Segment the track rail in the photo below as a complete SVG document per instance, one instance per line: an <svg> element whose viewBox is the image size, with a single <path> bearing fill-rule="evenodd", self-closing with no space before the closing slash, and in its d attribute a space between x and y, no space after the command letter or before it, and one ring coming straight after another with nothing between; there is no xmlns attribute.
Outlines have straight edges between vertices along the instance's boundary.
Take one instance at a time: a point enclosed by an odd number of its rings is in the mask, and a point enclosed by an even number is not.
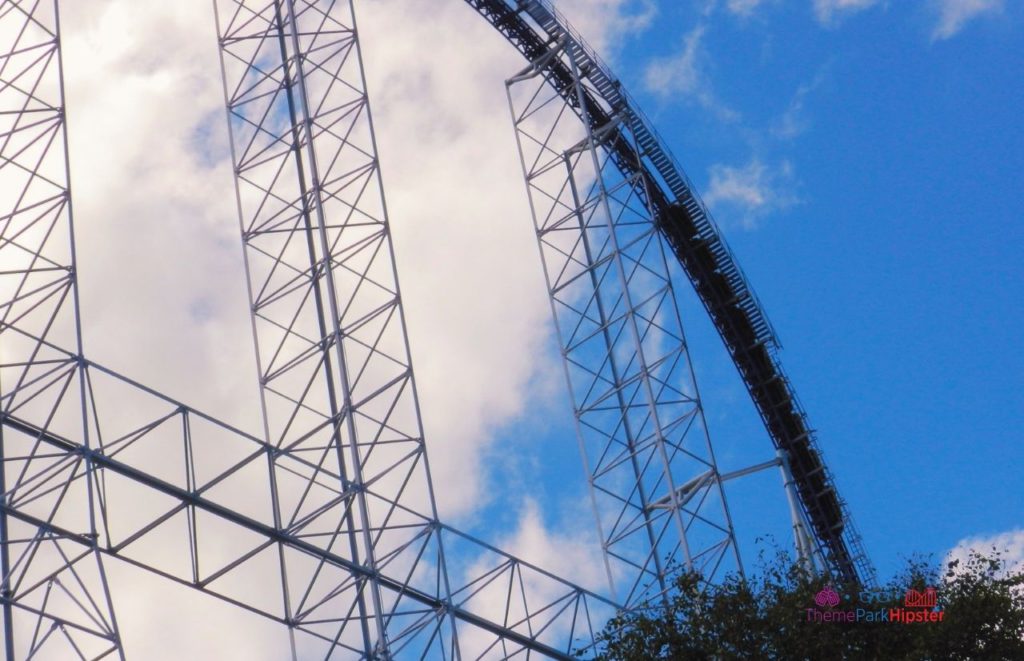
<svg viewBox="0 0 1024 661"><path fill-rule="evenodd" d="M805 412L778 359L780 343L757 298L702 200L651 124L610 70L550 4L543 0L465 0L539 69L568 105L595 131L599 129L608 136L603 144L624 174L640 175L640 187L646 188L648 201L662 231L713 322L733 360L776 448L786 451L803 509L832 572L843 581L874 584L874 572L848 511L825 464ZM600 94L600 98L587 98L585 114L574 94L573 76L565 59L544 56L558 41L578 64L582 75ZM642 153L639 160L627 137L627 131L634 137Z"/></svg>

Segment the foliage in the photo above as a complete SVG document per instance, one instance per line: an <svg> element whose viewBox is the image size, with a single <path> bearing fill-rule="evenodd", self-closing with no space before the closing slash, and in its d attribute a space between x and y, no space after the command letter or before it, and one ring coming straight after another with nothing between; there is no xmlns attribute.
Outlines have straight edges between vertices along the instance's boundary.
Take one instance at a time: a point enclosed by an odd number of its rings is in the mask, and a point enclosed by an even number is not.
<svg viewBox="0 0 1024 661"><path fill-rule="evenodd" d="M765 562L755 576L744 579L733 575L717 585L709 585L696 573L679 572L665 602L618 616L602 631L600 661L682 661L748 659L782 660L853 659L934 660L1024 660L1024 571L1013 571L995 548L988 554L973 552L965 562L951 561L942 572L937 565L919 558L909 560L903 571L879 589L863 589L856 586L829 585L827 579L809 572L782 552ZM937 607L907 609L903 600L909 587L923 592L929 586L937 588ZM890 618L894 611L933 612L937 621L903 623ZM836 606L816 606L815 595L829 586L842 597ZM824 621L825 613L859 613L860 617L852 622Z"/></svg>

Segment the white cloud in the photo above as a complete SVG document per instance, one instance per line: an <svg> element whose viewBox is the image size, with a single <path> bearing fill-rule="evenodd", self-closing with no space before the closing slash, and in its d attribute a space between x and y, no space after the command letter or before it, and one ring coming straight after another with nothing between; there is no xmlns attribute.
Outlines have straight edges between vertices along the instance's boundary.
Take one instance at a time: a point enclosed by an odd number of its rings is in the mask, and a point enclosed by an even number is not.
<svg viewBox="0 0 1024 661"><path fill-rule="evenodd" d="M777 166L770 167L754 156L746 165L737 167L717 164L710 168L710 183L703 197L705 201L717 214L725 218L736 217L748 229L755 227L759 218L769 213L787 209L798 203L799 199L793 191L794 179L791 162L783 161Z"/></svg>
<svg viewBox="0 0 1024 661"><path fill-rule="evenodd" d="M770 131L775 137L783 139L791 139L803 133L808 128L809 122L804 112L806 97L812 92L824 81L827 66L821 68L811 81L803 83L798 87L785 111L773 122Z"/></svg>
<svg viewBox="0 0 1024 661"><path fill-rule="evenodd" d="M932 40L942 40L950 38L959 33L968 22L983 15L1001 12L1004 7L1004 0L934 0L933 6L937 16L936 24L932 33Z"/></svg>
<svg viewBox="0 0 1024 661"><path fill-rule="evenodd" d="M786 110L773 123L771 127L771 133L778 138L789 139L796 137L807 130L808 122L803 112L806 89L802 85L797 91Z"/></svg>
<svg viewBox="0 0 1024 661"><path fill-rule="evenodd" d="M624 39L641 33L651 26L658 13L658 7L655 0L559 0L556 4L557 9L562 12L585 41L604 59L613 60Z"/></svg>
<svg viewBox="0 0 1024 661"><path fill-rule="evenodd" d="M521 560L550 572L562 579L587 589L602 590L608 583L605 565L593 526L589 525L588 506L582 502L567 502L554 521L546 522L543 509L534 498L526 497L516 506L519 523L515 530L498 540L497 547ZM526 616L517 606L519 595L507 595L507 582L503 579L479 589L480 593L474 600L473 611L497 620L509 619L513 622ZM524 584L534 611L564 595L564 586L540 574L524 569L516 578ZM459 639L466 657L477 658L491 638L478 629ZM493 554L485 552L467 568L466 577L491 575L495 572L496 560ZM590 607L597 609L589 614L594 621L611 616L610 612L599 613L600 604L592 601ZM511 612L506 611L506 601L511 602ZM564 626L567 622L563 619L555 627Z"/></svg>
<svg viewBox="0 0 1024 661"><path fill-rule="evenodd" d="M652 60L645 69L643 83L647 90L663 98L677 95L696 103L723 121L736 121L739 117L737 112L723 104L715 95L705 72L707 56L701 44L706 30L706 25L700 24L685 35L681 50L673 55Z"/></svg>
<svg viewBox="0 0 1024 661"><path fill-rule="evenodd" d="M220 76L216 66L216 38L205 2L187 2L156 5L112 0L69 4L63 8L64 54L68 102L69 136L86 353L92 358L188 401L216 410L219 415L254 431L258 408L246 297L227 149Z"/></svg>
<svg viewBox="0 0 1024 661"><path fill-rule="evenodd" d="M1016 529L992 535L968 537L958 542L955 547L948 552L944 561L944 565L955 560L959 560L962 567L973 551L986 556L990 555L994 547L999 552L1006 563L1005 567L1007 571L1024 571L1024 529Z"/></svg>
<svg viewBox="0 0 1024 661"><path fill-rule="evenodd" d="M766 0L729 0L726 4L726 8L735 15L746 18L752 16L759 6L766 4Z"/></svg>
<svg viewBox="0 0 1024 661"><path fill-rule="evenodd" d="M212 18L208 3L199 0L155 6L120 0L92 0L68 6L64 22L72 160L87 353L94 359L259 434L255 373ZM360 5L360 25L407 318L437 495L445 519L471 516L488 500L486 450L503 425L541 402L550 382L562 379L555 356L541 362L550 316L502 81L523 66L519 54L460 0L418 6L387 0ZM611 43L651 22L653 3L602 0L597 6L567 3L565 9L595 46ZM462 36L436 41L440 32Z"/></svg>
<svg viewBox="0 0 1024 661"><path fill-rule="evenodd" d="M414 6L400 0L363 3L359 16L365 59L399 271L438 504L443 519L470 517L496 495L489 489L486 459L492 440L506 423L532 409L544 408L550 382L564 385L558 355L545 354L551 316L503 81L523 67L519 54L461 1ZM582 3L559 4L589 42L597 48L645 25L644 13L630 13L636 5L622 0L602 0L584 12ZM438 41L440 32L459 36Z"/></svg>
<svg viewBox="0 0 1024 661"><path fill-rule="evenodd" d="M842 16L857 13L879 4L879 0L814 0L813 4L816 16L821 23L825 25L833 25L840 20Z"/></svg>
<svg viewBox="0 0 1024 661"><path fill-rule="evenodd" d="M596 536L594 527L589 524L589 506L582 502L561 513L566 520L552 525L546 524L543 510L535 499L526 497L521 507L518 527L514 533L502 539L502 549L529 563L546 568L560 577L580 585L598 589L608 581L598 544L594 543Z"/></svg>
<svg viewBox="0 0 1024 661"><path fill-rule="evenodd" d="M122 563L107 563L107 570L114 592L116 614L127 659L216 659L228 661L258 661L291 658L285 627L272 626L264 618L217 600L206 598L200 601L190 589L169 582L163 578Z"/></svg>
<svg viewBox="0 0 1024 661"><path fill-rule="evenodd" d="M215 32L209 3L198 0L169 3L139 3L128 0L93 0L62 4L63 56L67 94L69 145L86 356L250 431L259 432L259 401L229 157ZM267 621L125 567L122 563L107 561L112 596L128 654L155 659L192 658L206 654L225 659L279 658L287 649L287 638ZM107 478L114 530L155 511L160 499L143 490L119 491L115 479ZM131 417L145 415L125 399L115 420L106 410L104 430L109 435ZM168 551L149 551L148 560L161 567L171 562ZM210 621L218 621L218 638L210 639ZM211 530L206 538L216 546L222 535Z"/></svg>

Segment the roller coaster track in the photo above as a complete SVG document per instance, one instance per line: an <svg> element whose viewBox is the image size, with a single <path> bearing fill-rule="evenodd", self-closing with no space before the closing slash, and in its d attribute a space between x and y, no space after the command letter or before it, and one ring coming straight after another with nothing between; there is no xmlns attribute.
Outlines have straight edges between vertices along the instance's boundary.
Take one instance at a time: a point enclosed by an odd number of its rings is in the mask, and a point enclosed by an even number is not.
<svg viewBox="0 0 1024 661"><path fill-rule="evenodd" d="M612 126L603 145L624 174L638 174L660 227L708 313L731 356L776 448L786 452L802 505L833 571L844 581L874 583L874 573L850 515L821 456L815 434L777 355L781 344L725 240L696 191L651 124L615 76L553 6L541 0L465 0L531 62L538 64L547 80L594 131ZM562 59L544 57L559 40L579 65L579 71L602 96L587 103L589 113L580 113L580 103L574 95L573 73ZM628 129L636 138L643 156L638 160L623 132Z"/></svg>

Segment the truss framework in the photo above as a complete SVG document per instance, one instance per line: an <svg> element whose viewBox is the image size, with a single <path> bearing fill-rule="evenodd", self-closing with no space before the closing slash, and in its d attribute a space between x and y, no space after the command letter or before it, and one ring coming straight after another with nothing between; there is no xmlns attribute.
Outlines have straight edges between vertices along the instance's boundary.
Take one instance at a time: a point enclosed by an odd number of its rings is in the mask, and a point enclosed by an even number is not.
<svg viewBox="0 0 1024 661"><path fill-rule="evenodd" d="M528 648L556 659L568 656L568 646L585 647L593 638L592 622L600 623L614 611L613 604L436 521L430 534L470 567L457 567L457 580L448 599L439 595L436 565L424 559L407 568L390 567L377 573L338 550L326 549L300 522L286 527L274 524L275 508L291 511L307 495L299 490L283 491L277 505L265 474L268 458L279 454L275 447L124 378L100 366L87 363L79 370L85 373L91 427L104 439L101 447L89 450L51 429L41 429L14 412L4 418L7 447L39 446L31 460L35 470L14 489L15 504L7 509L12 518L63 536L72 544L95 545L91 538L69 529L64 510L75 503L62 493L68 483L78 486L82 481L61 468L85 460L91 462L98 487L99 551L288 626L292 630L297 658L350 658L363 656L358 615L351 593L371 579L378 581L386 604L402 595L401 607L388 614L389 653L400 658L506 658ZM339 481L323 475L309 489L344 498ZM315 471L310 462L296 462L296 470ZM411 544L422 551L429 540L418 539Z"/></svg>
<svg viewBox="0 0 1024 661"><path fill-rule="evenodd" d="M647 182L638 174L623 174L611 157L607 140L622 140L622 118L601 107L609 123L592 130L590 103L598 96L579 75L579 64L569 41L563 38L529 67L506 83L568 382L573 401L579 439L613 595L627 607L653 602L671 587L665 581L672 565L700 571L711 582L741 567L734 534L693 375L663 241L650 206ZM573 89L567 101L544 73L543 61L563 57L571 73Z"/></svg>
<svg viewBox="0 0 1024 661"><path fill-rule="evenodd" d="M242 220L265 412L265 438L252 437L85 359L80 346L56 3L6 3L0 29L19 35L0 58L3 220L0 242L0 387L2 451L0 527L5 651L9 658L123 658L102 558L112 556L288 626L295 658L566 658L590 645L616 605L440 523L435 513L416 405L350 7L338 2L219 3L218 10Z"/></svg>
<svg viewBox="0 0 1024 661"><path fill-rule="evenodd" d="M409 356L353 11L349 0L214 0L263 409L263 434L253 437L85 359L81 343L56 0L4 0L0 8L0 185L0 599L6 658L125 658L103 565L112 556L286 626L294 658L565 658L593 648L596 632L621 603L634 605L662 594L669 563L687 564L713 577L740 565L721 483L706 431L666 263L662 182L622 164L653 158L644 122L604 101L612 89L594 55L547 5L536 0L466 0L534 60L508 87L556 319L616 601L597 596L443 524L437 518ZM805 508L793 520L805 525L807 480L786 478ZM838 532L818 555L836 563ZM813 497L831 507L828 479ZM541 48L534 41L542 31L553 37ZM560 61L556 74L540 60Z"/></svg>
<svg viewBox="0 0 1024 661"><path fill-rule="evenodd" d="M709 315L743 380L776 450L783 454L797 495L796 525L813 533L813 548L806 551L824 559L823 570L844 582L873 585L877 579L848 509L823 458L807 416L778 358L780 343L757 298L698 193L651 124L617 78L548 0L465 0L532 63L591 132L607 132L600 140L624 177L636 176L643 182L652 216ZM549 56L555 43L562 43L567 56Z"/></svg>
<svg viewBox="0 0 1024 661"><path fill-rule="evenodd" d="M0 592L5 630L5 658L99 658L120 652L119 636L100 556L102 521L91 449L99 441L86 423L85 374L79 370L81 353L66 149L66 131L56 6L51 3L5 3L0 9L0 26L10 39L0 57L0 260L0 412L0 494ZM73 455L55 452L38 438L25 437L7 424L9 415L30 416L49 428L59 425L76 436L83 452Z"/></svg>

